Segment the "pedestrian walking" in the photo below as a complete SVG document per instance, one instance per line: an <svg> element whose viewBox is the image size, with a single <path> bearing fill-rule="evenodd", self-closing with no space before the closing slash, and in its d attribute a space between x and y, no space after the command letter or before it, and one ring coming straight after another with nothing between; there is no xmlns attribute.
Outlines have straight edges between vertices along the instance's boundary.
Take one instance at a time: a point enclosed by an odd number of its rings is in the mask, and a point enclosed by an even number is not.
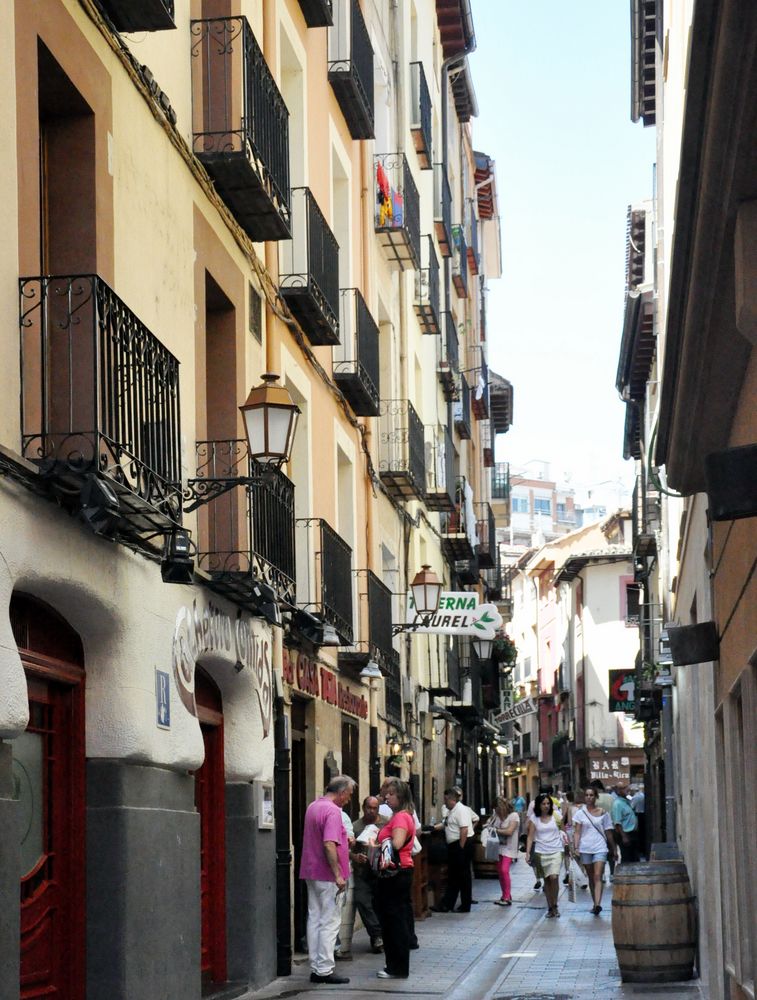
<svg viewBox="0 0 757 1000"><path fill-rule="evenodd" d="M300 870L299 877L306 882L308 898L307 939L311 970L310 982L337 985L349 983L349 978L334 974L334 957L335 945L341 919L341 908L350 872L347 833L342 818L342 810L349 800L356 785L355 780L347 775L338 775L329 782L323 796L310 804L305 813Z"/></svg>
<svg viewBox="0 0 757 1000"><path fill-rule="evenodd" d="M526 835L528 830L528 822L533 819L538 797L545 794L549 796L552 802L556 817L560 815L559 810L560 806L559 799L553 794L553 785L541 785L539 791L539 795L531 801L528 805L526 813ZM538 874L534 886L534 891L539 891L542 887L542 882L541 878Z"/></svg>
<svg viewBox="0 0 757 1000"><path fill-rule="evenodd" d="M637 816L626 796L628 785L620 784L615 787L616 795L612 805L611 817L620 849L622 863L634 863L639 861L637 832L638 824Z"/></svg>
<svg viewBox="0 0 757 1000"><path fill-rule="evenodd" d="M495 799L495 809L487 825L497 834L499 841L499 855L497 869L501 892L501 899L493 901L498 905L507 906L512 906L512 895L510 869L513 859L517 859L520 821L518 814L504 797L500 796Z"/></svg>
<svg viewBox="0 0 757 1000"><path fill-rule="evenodd" d="M574 793L568 790L565 794L561 810L563 823L562 828L562 832L564 847L564 855L565 875L563 879L563 884L568 885L570 878L570 863L572 855L573 841L573 820L577 807L575 804Z"/></svg>
<svg viewBox="0 0 757 1000"><path fill-rule="evenodd" d="M563 850L563 844L558 819L560 815L555 809L551 796L546 793L538 794L534 802L534 813L528 824L526 855L526 863L533 864L538 880L544 880L548 908L547 917L560 917L557 902Z"/></svg>
<svg viewBox="0 0 757 1000"><path fill-rule="evenodd" d="M634 793L630 801L631 806L636 814L637 820L637 847L640 861L647 853L645 811L645 793L642 786L636 786L632 789Z"/></svg>
<svg viewBox="0 0 757 1000"><path fill-rule="evenodd" d="M456 899L460 896L460 903L455 912L470 913L472 897L472 880L471 865L473 846L473 832L475 820L471 810L461 802L460 788L452 787L445 790L444 799L448 812L441 826L444 830L447 847L447 887L441 905L430 908L435 912L449 912L455 908Z"/></svg>
<svg viewBox="0 0 757 1000"><path fill-rule="evenodd" d="M394 874L378 878L376 883L375 904L381 926L386 964L376 975L381 979L405 979L409 977L409 959L413 930L408 919L408 913L412 910L411 895L413 872L412 851L416 828L412 813L413 807L412 797L409 785L405 781L393 780L386 789L385 800L393 812L392 818L380 829L377 840L379 845L389 839L398 855L399 868Z"/></svg>
<svg viewBox="0 0 757 1000"><path fill-rule="evenodd" d="M371 950L375 953L381 953L383 946L380 922L374 907L374 893L376 878L369 864L368 851L369 842L375 841L383 821L378 815L379 801L376 796L367 796L362 805L362 816L353 825L354 841L349 852L352 863L352 900L346 900L340 931L341 945L335 955L336 960L348 960L352 958L351 945L356 911L359 913L369 937Z"/></svg>
<svg viewBox="0 0 757 1000"><path fill-rule="evenodd" d="M587 874L593 903L592 911L596 916L601 912L604 867L609 855L614 855L616 851L611 818L607 811L597 805L597 791L589 786L585 791L585 800L583 805L577 809L573 818L574 831L573 833L574 845Z"/></svg>

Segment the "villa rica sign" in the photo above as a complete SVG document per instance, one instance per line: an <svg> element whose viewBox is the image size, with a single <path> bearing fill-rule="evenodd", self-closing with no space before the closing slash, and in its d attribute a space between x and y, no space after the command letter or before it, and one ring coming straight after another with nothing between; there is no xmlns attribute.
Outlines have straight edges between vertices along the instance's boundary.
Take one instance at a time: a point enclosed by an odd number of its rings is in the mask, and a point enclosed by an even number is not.
<svg viewBox="0 0 757 1000"><path fill-rule="evenodd" d="M407 616L407 624L413 626L413 632L437 634L462 635L483 639L494 639L497 631L502 625L502 618L493 604L479 604L477 594L469 592L442 592L437 613L422 618L420 623L416 625L416 617L411 591L408 595Z"/></svg>

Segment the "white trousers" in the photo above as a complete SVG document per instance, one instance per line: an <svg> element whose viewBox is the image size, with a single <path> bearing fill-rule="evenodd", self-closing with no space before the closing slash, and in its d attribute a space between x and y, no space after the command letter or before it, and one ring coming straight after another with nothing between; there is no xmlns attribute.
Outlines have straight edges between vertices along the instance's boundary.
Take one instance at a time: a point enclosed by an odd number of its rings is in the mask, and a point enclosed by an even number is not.
<svg viewBox="0 0 757 1000"><path fill-rule="evenodd" d="M335 944L341 921L342 907L345 896L345 892L338 893L335 881L306 880L308 891L308 908L307 937L309 958L312 971L318 975L327 975L334 971L335 964L334 959Z"/></svg>

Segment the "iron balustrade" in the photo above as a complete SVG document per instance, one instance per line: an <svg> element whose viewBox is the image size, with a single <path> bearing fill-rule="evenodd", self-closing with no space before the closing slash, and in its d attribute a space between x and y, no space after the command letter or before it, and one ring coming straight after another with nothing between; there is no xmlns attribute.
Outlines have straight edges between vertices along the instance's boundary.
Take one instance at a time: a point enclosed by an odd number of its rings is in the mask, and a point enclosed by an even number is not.
<svg viewBox="0 0 757 1000"><path fill-rule="evenodd" d="M179 362L98 275L25 277L20 279L21 387L22 455L38 464L43 473L77 490L77 484L90 471L108 478L118 492L125 531L161 531L181 523L181 491Z"/></svg>
<svg viewBox="0 0 757 1000"><path fill-rule="evenodd" d="M445 257L451 257L453 250L452 225L452 195L445 163L437 163L433 165L434 187L434 214L435 230L441 253Z"/></svg>
<svg viewBox="0 0 757 1000"><path fill-rule="evenodd" d="M449 402L459 398L458 372L459 368L459 349L457 331L455 320L451 312L442 313L443 335L440 346L441 350L437 370L438 375L445 399Z"/></svg>
<svg viewBox="0 0 757 1000"><path fill-rule="evenodd" d="M210 174L218 191L242 227L253 240L289 239L290 189L288 111L247 19L243 17L192 20L193 150Z"/></svg>
<svg viewBox="0 0 757 1000"><path fill-rule="evenodd" d="M332 0L299 0L299 4L303 14L306 23L309 28L332 26L333 22L333 7Z"/></svg>
<svg viewBox="0 0 757 1000"><path fill-rule="evenodd" d="M300 589L300 605L315 612L323 622L332 626L336 630L342 645L351 646L354 638L353 615L353 586L352 549L323 518L301 518L294 521L307 560L308 578ZM310 577L311 553L314 558L313 567L316 573L312 584Z"/></svg>
<svg viewBox="0 0 757 1000"><path fill-rule="evenodd" d="M335 237L309 188L292 188L292 240L280 245L280 292L301 325L311 344L315 346L339 344L339 247Z"/></svg>
<svg viewBox="0 0 757 1000"><path fill-rule="evenodd" d="M449 562L453 564L460 561L473 559L475 553L474 546L476 539L475 515L468 499L468 491L465 477L457 477L455 485L454 508L448 512L442 512L440 516L440 530L442 537L442 547Z"/></svg>
<svg viewBox="0 0 757 1000"><path fill-rule="evenodd" d="M210 575L214 588L239 603L255 606L254 586L258 580L271 586L278 598L294 605L296 597L294 514L294 485L281 471L268 469L250 458L248 442L243 439L196 442L196 473L187 486L198 497L214 497L214 484L241 478L254 479L250 485L243 484L204 503L198 513L198 567Z"/></svg>
<svg viewBox="0 0 757 1000"><path fill-rule="evenodd" d="M455 509L454 449L449 427L432 425L426 427L426 494L424 498L428 510L449 511Z"/></svg>
<svg viewBox="0 0 757 1000"><path fill-rule="evenodd" d="M419 162L422 169L429 169L432 165L432 111L431 98L422 62L410 62L411 104L411 129Z"/></svg>
<svg viewBox="0 0 757 1000"><path fill-rule="evenodd" d="M353 139L372 139L374 135L374 55L369 35L358 0L334 0L333 25L328 32L328 77Z"/></svg>
<svg viewBox="0 0 757 1000"><path fill-rule="evenodd" d="M392 655L381 665L384 676L385 711L388 721L401 728L402 720L402 695L399 654L395 650Z"/></svg>
<svg viewBox="0 0 757 1000"><path fill-rule="evenodd" d="M509 500L510 494L510 476L509 463L505 462L500 462L495 464L492 470L492 478L491 482L492 498L496 500Z"/></svg>
<svg viewBox="0 0 757 1000"><path fill-rule="evenodd" d="M374 573L367 571L367 590L369 621L369 644L378 654L380 662L390 661L397 655L393 647L392 632L392 593Z"/></svg>
<svg viewBox="0 0 757 1000"><path fill-rule="evenodd" d="M489 376L488 367L482 346L478 345L470 349L468 371L472 373L471 386L471 407L473 415L477 420L486 420L489 416Z"/></svg>
<svg viewBox="0 0 757 1000"><path fill-rule="evenodd" d="M379 328L372 316L362 295L357 289L343 289L340 293L340 330L341 344L335 348L333 368L334 378L357 416L377 416L379 412L380 386Z"/></svg>
<svg viewBox="0 0 757 1000"><path fill-rule="evenodd" d="M425 238L426 250L426 266L417 271L415 277L415 310L423 334L439 334L441 330L440 315L440 298L439 263L434 248L433 239L430 235Z"/></svg>
<svg viewBox="0 0 757 1000"><path fill-rule="evenodd" d="M476 553L479 567L483 569L496 566L497 556L497 549L495 523L493 512L490 504L484 501L473 504L477 522L478 544L476 548Z"/></svg>
<svg viewBox="0 0 757 1000"><path fill-rule="evenodd" d="M409 400L382 400L380 406L379 470L381 478L391 495L401 499L423 498L425 487L424 432L421 421Z"/></svg>
<svg viewBox="0 0 757 1000"><path fill-rule="evenodd" d="M100 4L118 32L152 31L175 28L175 8L174 0L100 0Z"/></svg>
<svg viewBox="0 0 757 1000"><path fill-rule="evenodd" d="M399 265L402 270L407 268L416 269L420 266L421 251L420 208L419 194L406 157L403 153L375 155L374 162L376 193L375 230L380 236L380 245L386 250L388 262Z"/></svg>
<svg viewBox="0 0 757 1000"><path fill-rule="evenodd" d="M453 416L455 427L460 437L467 440L471 438L471 414L470 391L466 378L461 373L459 385L459 398L454 402L453 409Z"/></svg>
<svg viewBox="0 0 757 1000"><path fill-rule="evenodd" d="M469 268L472 274L478 275L480 262L478 232L478 221L476 217L474 205L474 199L469 199L469 209L468 224L466 228L468 237L467 244L467 255Z"/></svg>
<svg viewBox="0 0 757 1000"><path fill-rule="evenodd" d="M454 251L452 257L452 279L458 298L466 298L468 294L468 265L467 246L462 226L453 226L452 232L453 236Z"/></svg>

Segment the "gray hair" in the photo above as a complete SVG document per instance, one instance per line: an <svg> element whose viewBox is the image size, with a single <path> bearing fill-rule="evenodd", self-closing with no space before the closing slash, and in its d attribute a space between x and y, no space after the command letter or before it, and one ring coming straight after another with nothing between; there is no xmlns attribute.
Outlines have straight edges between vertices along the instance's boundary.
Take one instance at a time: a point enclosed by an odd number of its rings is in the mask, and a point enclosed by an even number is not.
<svg viewBox="0 0 757 1000"><path fill-rule="evenodd" d="M352 791L357 786L357 782L351 777L347 775L338 775L330 780L325 790L326 793L333 794L339 794L346 790Z"/></svg>

